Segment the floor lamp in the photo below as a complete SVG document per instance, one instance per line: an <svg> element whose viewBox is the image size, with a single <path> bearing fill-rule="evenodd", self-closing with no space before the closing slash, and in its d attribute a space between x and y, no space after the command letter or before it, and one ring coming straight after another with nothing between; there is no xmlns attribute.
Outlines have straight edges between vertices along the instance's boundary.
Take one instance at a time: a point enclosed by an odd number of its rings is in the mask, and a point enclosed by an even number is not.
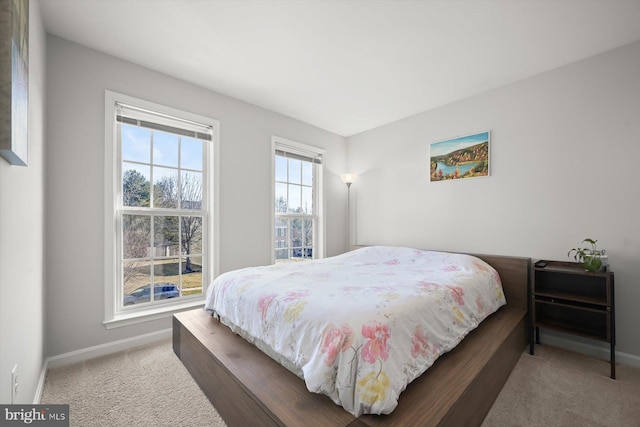
<svg viewBox="0 0 640 427"><path fill-rule="evenodd" d="M341 176L342 181L347 185L348 191L347 215L348 219L347 230L347 251L351 251L351 218L350 195L350 189L351 185L355 180L357 176L351 173L346 173Z"/></svg>

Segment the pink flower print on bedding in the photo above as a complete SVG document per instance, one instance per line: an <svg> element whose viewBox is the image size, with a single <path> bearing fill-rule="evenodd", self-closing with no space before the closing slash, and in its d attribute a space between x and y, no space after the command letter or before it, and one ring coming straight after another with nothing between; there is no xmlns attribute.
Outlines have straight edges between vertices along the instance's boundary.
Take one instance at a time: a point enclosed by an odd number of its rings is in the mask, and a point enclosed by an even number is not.
<svg viewBox="0 0 640 427"><path fill-rule="evenodd" d="M368 340L363 347L362 354L362 358L369 363L374 364L378 358L386 361L389 356L389 343L387 342L390 338L390 334L388 325L382 324L374 320L367 323L362 326L362 336L369 339Z"/></svg>
<svg viewBox="0 0 640 427"><path fill-rule="evenodd" d="M274 300L276 296L275 294L271 294L267 295L264 295L260 297L258 303L258 307L261 313L261 317L263 321L266 319L268 309L271 304Z"/></svg>
<svg viewBox="0 0 640 427"><path fill-rule="evenodd" d="M331 366L334 364L339 353L344 351L351 347L353 340L353 332L350 326L345 324L340 328L333 324L328 324L323 333L323 338L321 352L327 354L325 361L326 366Z"/></svg>

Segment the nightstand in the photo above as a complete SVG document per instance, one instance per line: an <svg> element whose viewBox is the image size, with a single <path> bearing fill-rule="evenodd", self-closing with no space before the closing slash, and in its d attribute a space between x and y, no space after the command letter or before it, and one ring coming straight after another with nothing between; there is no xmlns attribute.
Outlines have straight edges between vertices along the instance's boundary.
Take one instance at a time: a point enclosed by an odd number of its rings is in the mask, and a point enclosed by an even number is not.
<svg viewBox="0 0 640 427"><path fill-rule="evenodd" d="M530 354L534 354L534 343L540 344L539 328L546 328L610 343L611 378L615 380L615 314L614 291L614 273L608 270L596 272L587 272L580 263L541 260L534 264L532 275Z"/></svg>

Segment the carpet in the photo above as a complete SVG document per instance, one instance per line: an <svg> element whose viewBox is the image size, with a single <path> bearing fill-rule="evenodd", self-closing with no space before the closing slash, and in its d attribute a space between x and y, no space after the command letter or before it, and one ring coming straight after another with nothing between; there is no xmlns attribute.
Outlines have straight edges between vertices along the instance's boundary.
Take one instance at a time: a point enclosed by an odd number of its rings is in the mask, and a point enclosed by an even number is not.
<svg viewBox="0 0 640 427"><path fill-rule="evenodd" d="M70 426L97 427L151 426L184 427L222 427L226 425L177 357L173 352L170 339L160 342L66 366L49 370L46 375L41 404L69 404Z"/></svg>
<svg viewBox="0 0 640 427"><path fill-rule="evenodd" d="M70 426L99 426L199 426L222 427L226 425L174 353L170 339L160 342L75 364L49 370L46 377L41 403L70 403ZM635 427L640 426L640 369L617 364L617 380L609 379L609 362L545 345L536 346L535 357L523 352L515 368L483 423L481 427Z"/></svg>
<svg viewBox="0 0 640 427"><path fill-rule="evenodd" d="M481 427L575 427L640 427L640 369L622 365L616 365L616 380L610 379L610 362L546 345L535 345L535 355L524 352L484 421Z"/></svg>

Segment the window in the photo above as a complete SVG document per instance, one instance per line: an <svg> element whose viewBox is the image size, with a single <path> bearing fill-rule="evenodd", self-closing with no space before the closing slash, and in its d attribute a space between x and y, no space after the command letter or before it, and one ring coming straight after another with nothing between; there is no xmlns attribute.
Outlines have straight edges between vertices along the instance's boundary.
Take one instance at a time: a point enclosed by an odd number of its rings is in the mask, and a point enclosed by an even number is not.
<svg viewBox="0 0 640 427"><path fill-rule="evenodd" d="M106 216L107 273L105 280L106 309L105 325L119 320L166 313L178 307L201 304L206 287L215 268L212 243L215 226L213 176L216 169L214 163L218 125L217 121L111 92L106 92L107 158L105 167L108 204Z"/></svg>
<svg viewBox="0 0 640 427"><path fill-rule="evenodd" d="M322 237L323 233L322 208L322 161L324 150L296 142L273 136L272 142L274 153L274 259L276 263L296 261L323 257Z"/></svg>

